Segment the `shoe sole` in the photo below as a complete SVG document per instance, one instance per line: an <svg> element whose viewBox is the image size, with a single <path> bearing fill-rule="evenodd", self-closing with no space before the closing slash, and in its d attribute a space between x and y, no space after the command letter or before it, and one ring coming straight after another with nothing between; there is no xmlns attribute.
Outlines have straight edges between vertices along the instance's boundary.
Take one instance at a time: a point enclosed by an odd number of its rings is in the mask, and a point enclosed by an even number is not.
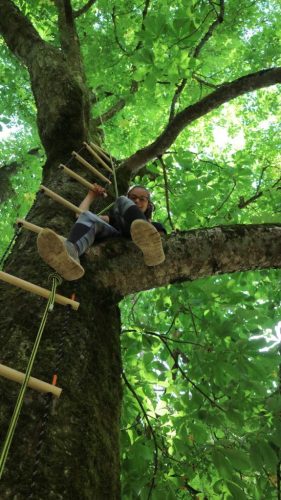
<svg viewBox="0 0 281 500"><path fill-rule="evenodd" d="M132 224L130 229L132 240L135 244L142 252L144 257L144 261L147 266L155 266L160 264L164 262L165 256L162 245L161 237L159 233L155 227L147 221L141 220L135 220Z"/></svg>
<svg viewBox="0 0 281 500"><path fill-rule="evenodd" d="M66 280L69 281L75 280L81 278L85 272L82 266L73 258L69 255L66 249L62 238L53 231L51 229L45 228L39 234L37 238L37 246L40 257L52 268Z"/></svg>

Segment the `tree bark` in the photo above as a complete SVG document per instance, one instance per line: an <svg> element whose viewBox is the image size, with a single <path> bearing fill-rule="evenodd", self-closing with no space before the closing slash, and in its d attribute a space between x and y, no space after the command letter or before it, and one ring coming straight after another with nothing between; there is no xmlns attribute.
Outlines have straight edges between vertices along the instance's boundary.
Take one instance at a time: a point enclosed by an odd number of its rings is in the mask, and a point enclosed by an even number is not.
<svg viewBox="0 0 281 500"><path fill-rule="evenodd" d="M165 263L150 269L144 264L141 253L132 242L124 240L114 241L100 245L91 249L87 258L88 268L88 273L92 275L96 288L107 289L123 296L145 290L183 281L192 281L200 278L219 274L239 272L258 269L281 268L281 224L263 224L259 225L234 225L178 232L162 239L166 257ZM110 255L110 260L105 267L104 263Z"/></svg>
<svg viewBox="0 0 281 500"><path fill-rule="evenodd" d="M62 396L55 404L48 423L34 491L35 499L58 498L109 498L116 499L120 498L119 436L121 393L120 321L118 303L120 296L95 289L90 274L78 283L64 283L57 292L69 297L74 289L78 288L76 300L82 303L77 311L68 311L65 307L56 305L48 320L32 375L50 383L56 366L60 343L63 338L64 354L58 374L58 386L63 388ZM46 300L0 282L0 300L1 362L24 373L45 307ZM31 484L44 407L42 395L28 389L24 404L1 484L1 498L27 499ZM28 231L23 231L18 238L14 250L7 260L5 271L49 289L48 281L49 268L41 262L36 250L36 236ZM19 389L18 384L0 378L1 406L0 414L1 444L4 439ZM32 213L32 220L40 221L45 211L41 205L52 201L40 196ZM59 209L56 215L51 213L53 227L57 227L68 218L63 218Z"/></svg>
<svg viewBox="0 0 281 500"><path fill-rule="evenodd" d="M78 47L78 40L74 39L76 33L74 29L71 30L60 10L60 22L63 51L43 40L30 22L10 0L0 0L0 31L10 49L25 66L29 72L32 90L35 100L37 111L37 120L39 135L48 157L50 161L80 146L83 140L87 140L89 125L89 98L84 79L83 72L78 70L81 65Z"/></svg>

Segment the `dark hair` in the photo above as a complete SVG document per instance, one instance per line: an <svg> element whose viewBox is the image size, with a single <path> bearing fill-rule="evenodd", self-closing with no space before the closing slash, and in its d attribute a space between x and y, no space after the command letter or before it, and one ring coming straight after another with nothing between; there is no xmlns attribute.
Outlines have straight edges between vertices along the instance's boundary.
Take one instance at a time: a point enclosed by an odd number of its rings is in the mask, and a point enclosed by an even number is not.
<svg viewBox="0 0 281 500"><path fill-rule="evenodd" d="M144 214L145 215L147 219L151 219L151 217L154 210L155 212L155 206L153 202L151 200L151 194L149 190L145 187L141 185L132 185L134 186L130 187L127 193L127 197L133 189L138 188L140 188L146 191L148 195L148 206Z"/></svg>

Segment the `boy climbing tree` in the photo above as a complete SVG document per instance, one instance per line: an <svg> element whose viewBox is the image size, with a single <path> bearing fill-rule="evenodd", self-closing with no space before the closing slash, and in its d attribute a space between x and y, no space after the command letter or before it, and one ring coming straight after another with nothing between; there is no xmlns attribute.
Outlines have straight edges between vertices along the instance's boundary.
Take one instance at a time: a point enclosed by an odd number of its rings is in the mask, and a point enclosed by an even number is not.
<svg viewBox="0 0 281 500"><path fill-rule="evenodd" d="M166 231L160 223L152 223L151 218L153 207L149 191L141 186L133 186L128 192L127 196L118 197L113 206L110 215L98 216L89 211L90 204L98 197L105 195L105 189L96 184L81 203L79 207L83 212L72 229L67 240L63 241L55 232L49 229L43 229L38 236L37 241L38 251L43 260L61 275L66 280L75 280L80 278L85 274L79 259L95 241L101 241L106 238L121 236L130 236L135 244L143 253L144 261L147 266L155 266L163 263L165 259L160 234Z"/></svg>

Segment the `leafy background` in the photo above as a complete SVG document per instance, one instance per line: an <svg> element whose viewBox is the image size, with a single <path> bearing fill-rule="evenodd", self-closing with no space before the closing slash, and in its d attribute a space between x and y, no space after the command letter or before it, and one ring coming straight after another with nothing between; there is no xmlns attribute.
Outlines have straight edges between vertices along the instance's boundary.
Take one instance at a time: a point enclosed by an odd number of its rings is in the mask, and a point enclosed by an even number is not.
<svg viewBox="0 0 281 500"><path fill-rule="evenodd" d="M208 278L141 293L127 298L122 303L122 347L124 367L124 400L121 431L123 499L147 498L153 488L152 499L168 500L184 498L257 499L273 499L280 495L281 401L280 340L280 270L258 271ZM156 2L151 4L142 26L143 3L129 1L119 2L100 0L86 16L78 18L77 23L93 105L93 117L98 118L121 98L127 105L103 126L106 147L115 157L124 158L153 140L167 122L176 85L185 78L188 82L176 105L176 111L197 101L217 85L258 70L280 64L280 2L226 1L224 20L195 58L194 51L215 17L217 3L201 1ZM247 95L228 103L189 126L160 161L151 163L136 181L150 187L157 208L155 219L163 222L169 232L224 224L280 222L280 87L271 87ZM26 72L0 40L1 67L0 108L1 163L0 167L1 255L12 238L14 221L28 212L40 183L41 171L45 158L36 130L36 110ZM17 4L35 25L44 39L59 46L53 2L17 0ZM78 0L72 3L76 9L83 5Z"/></svg>

